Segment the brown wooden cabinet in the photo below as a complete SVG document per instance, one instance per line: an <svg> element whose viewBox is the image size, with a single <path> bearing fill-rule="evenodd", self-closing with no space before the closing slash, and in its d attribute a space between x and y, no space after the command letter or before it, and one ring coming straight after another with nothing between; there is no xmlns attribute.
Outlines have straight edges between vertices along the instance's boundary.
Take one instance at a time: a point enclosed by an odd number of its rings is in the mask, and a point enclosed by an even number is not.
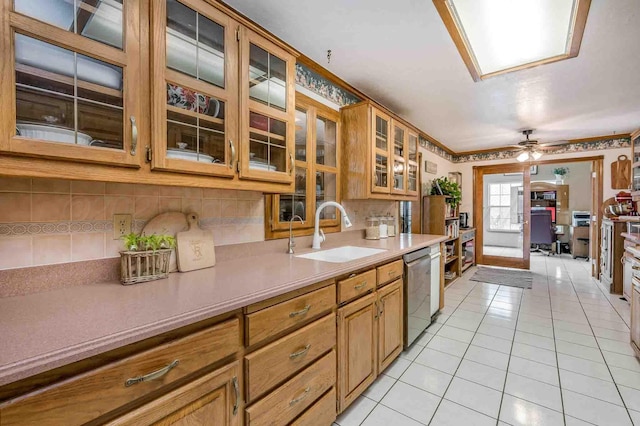
<svg viewBox="0 0 640 426"><path fill-rule="evenodd" d="M337 318L338 373L337 378L338 411L343 412L376 378L384 370L397 358L403 347L404 325L404 300L402 279L398 279L398 261L377 268L377 274L382 277L382 285L375 291L376 270L372 270L356 275L340 282L344 286L359 287L363 282L374 281L374 287L356 299L339 308Z"/></svg>
<svg viewBox="0 0 640 426"><path fill-rule="evenodd" d="M636 357L640 357L640 289L636 283L632 287L631 314L631 326L630 330L631 344L636 353Z"/></svg>
<svg viewBox="0 0 640 426"><path fill-rule="evenodd" d="M402 280L398 280L378 290L379 320L378 345L378 371L382 373L401 352L403 347L403 319L404 315L403 294L403 285Z"/></svg>
<svg viewBox="0 0 640 426"><path fill-rule="evenodd" d="M76 12L72 7L65 9L52 2L4 2L0 9L3 33L0 39L0 63L4 64L0 72L0 102L2 109L0 116L0 150L4 153L128 167L140 167L140 161L137 125L142 118L140 81L141 75L140 2L129 2L125 7L117 2L92 6L85 2Z"/></svg>
<svg viewBox="0 0 640 426"><path fill-rule="evenodd" d="M105 424L111 426L129 426L152 425L162 426L175 425L206 425L237 426L241 425L241 417L239 411L241 396L239 386L239 379L240 369L239 362L235 361L231 364L197 379L118 418Z"/></svg>
<svg viewBox="0 0 640 426"><path fill-rule="evenodd" d="M343 153L342 158L342 194L344 199L384 199L415 200L418 192L417 132L397 117L393 117L371 102L366 101L341 108Z"/></svg>

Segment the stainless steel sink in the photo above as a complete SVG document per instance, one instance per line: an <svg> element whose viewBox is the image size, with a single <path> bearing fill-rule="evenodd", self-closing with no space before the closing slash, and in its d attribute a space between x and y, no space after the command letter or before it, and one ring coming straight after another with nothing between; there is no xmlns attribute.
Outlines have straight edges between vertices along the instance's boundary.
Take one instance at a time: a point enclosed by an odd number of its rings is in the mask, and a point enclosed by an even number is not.
<svg viewBox="0 0 640 426"><path fill-rule="evenodd" d="M330 249L294 256L301 258L316 260L334 263L343 263L384 252L387 250L352 246L344 246L338 248Z"/></svg>

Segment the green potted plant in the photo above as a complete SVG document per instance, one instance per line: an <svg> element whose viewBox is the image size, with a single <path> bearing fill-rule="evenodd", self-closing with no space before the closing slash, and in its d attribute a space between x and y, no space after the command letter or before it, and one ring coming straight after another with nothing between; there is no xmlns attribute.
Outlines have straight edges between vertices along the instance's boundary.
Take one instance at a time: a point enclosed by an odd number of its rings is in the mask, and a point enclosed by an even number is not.
<svg viewBox="0 0 640 426"><path fill-rule="evenodd" d="M122 236L124 242L125 250L121 252L121 282L126 285L148 281L168 277L170 255L172 250L176 245L175 237L163 234L141 235L131 233L126 235Z"/></svg>
<svg viewBox="0 0 640 426"><path fill-rule="evenodd" d="M432 182L431 195L444 195L448 197L446 201L453 209L457 208L461 201L462 195L460 187L457 183L450 180L446 177L441 177L433 180Z"/></svg>
<svg viewBox="0 0 640 426"><path fill-rule="evenodd" d="M554 168L553 172L555 176L556 182L556 183L560 183L564 184L564 178L567 173L568 175L569 169L565 167L556 167L558 168Z"/></svg>

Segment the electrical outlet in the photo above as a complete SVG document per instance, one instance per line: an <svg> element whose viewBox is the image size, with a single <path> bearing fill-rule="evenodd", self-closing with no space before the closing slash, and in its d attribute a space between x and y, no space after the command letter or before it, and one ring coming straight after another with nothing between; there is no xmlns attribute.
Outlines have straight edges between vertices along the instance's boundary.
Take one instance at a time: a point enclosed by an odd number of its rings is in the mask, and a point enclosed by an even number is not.
<svg viewBox="0 0 640 426"><path fill-rule="evenodd" d="M123 236L128 234L132 232L132 214L114 214L113 219L113 239L116 240L120 239Z"/></svg>

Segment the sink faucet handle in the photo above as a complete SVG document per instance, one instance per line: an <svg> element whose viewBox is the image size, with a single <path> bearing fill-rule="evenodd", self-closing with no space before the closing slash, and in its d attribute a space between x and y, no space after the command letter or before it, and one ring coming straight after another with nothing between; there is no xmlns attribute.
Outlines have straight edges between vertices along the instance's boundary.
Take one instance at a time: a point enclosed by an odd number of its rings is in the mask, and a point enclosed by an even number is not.
<svg viewBox="0 0 640 426"><path fill-rule="evenodd" d="M326 239L325 234L321 228L320 227L319 231L321 239L321 242L324 242Z"/></svg>

